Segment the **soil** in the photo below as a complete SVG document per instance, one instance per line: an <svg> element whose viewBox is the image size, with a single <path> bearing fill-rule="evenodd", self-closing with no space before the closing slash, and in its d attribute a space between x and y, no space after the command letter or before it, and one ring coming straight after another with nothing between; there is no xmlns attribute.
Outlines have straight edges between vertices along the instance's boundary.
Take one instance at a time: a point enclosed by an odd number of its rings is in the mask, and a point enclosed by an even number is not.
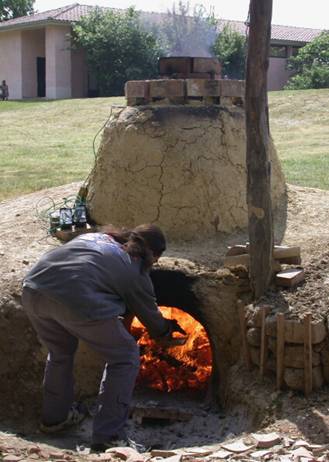
<svg viewBox="0 0 329 462"><path fill-rule="evenodd" d="M217 413L206 413L200 406L196 406L195 414L189 425L179 424L167 428L152 426L146 433L130 422L132 434L137 438L146 437L148 443L159 441L164 449L192 446L201 447L218 444L226 439L248 434L254 424L266 431L275 431L293 438L304 438L313 443L326 444L329 438L328 386L307 399L298 393L288 391L277 393L272 379L259 379L258 372L248 373L239 365L236 379L232 379L232 395L258 405L260 413L255 422L251 421L247 404L242 410L228 409L226 418ZM57 240L47 235L48 224L41 220L36 208L43 209L50 205L49 197L57 203L78 191L79 184L75 183L48 190L44 190L1 203L0 244L1 273L0 284L0 314L2 335L9 340L7 345L1 343L2 357L7 359L0 367L2 371L6 370L8 379L12 380L10 366L17 359L10 356L11 341L22 348L22 362L32 349L31 343L36 341L32 329L25 323L20 307L21 282L25 274L42 253L59 244ZM329 227L329 192L308 188L288 186L288 211L283 243L290 245L300 245L302 249L302 263L307 279L296 288L270 292L268 299L287 308L293 317L298 317L311 310L313 318L327 318L329 309ZM0 461L4 454L16 454L21 459L35 459L46 460L55 458L37 456L41 451L32 448L36 445L48 451L61 448L63 460L74 460L78 457L73 442L78 440L76 435L50 440L41 437L34 422L22 429L18 422L14 427L0 419ZM227 244L246 242L246 235L241 233L233 236L222 236L216 240L198 243L194 247L189 243L169 243L168 256L189 261L194 265L215 270L221 264ZM24 402L24 387L18 388L11 403L1 399L0 416L9 409L16 420L24 414L28 417L31 408L39 405L38 397L33 404ZM29 380L35 376L35 392L39 394L39 384L40 370L30 370ZM78 436L84 440L90 429L90 421ZM17 381L21 385L24 381L24 375ZM24 336L29 342L20 340ZM14 332L10 337L11 328Z"/></svg>

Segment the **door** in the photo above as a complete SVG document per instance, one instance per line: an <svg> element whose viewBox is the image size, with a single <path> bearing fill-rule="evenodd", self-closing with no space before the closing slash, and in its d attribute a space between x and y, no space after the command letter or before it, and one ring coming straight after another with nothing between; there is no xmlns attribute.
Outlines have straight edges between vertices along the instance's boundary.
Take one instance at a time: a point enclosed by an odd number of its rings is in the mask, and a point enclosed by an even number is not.
<svg viewBox="0 0 329 462"><path fill-rule="evenodd" d="M37 57L37 96L40 97L45 97L46 95L46 59L43 57Z"/></svg>

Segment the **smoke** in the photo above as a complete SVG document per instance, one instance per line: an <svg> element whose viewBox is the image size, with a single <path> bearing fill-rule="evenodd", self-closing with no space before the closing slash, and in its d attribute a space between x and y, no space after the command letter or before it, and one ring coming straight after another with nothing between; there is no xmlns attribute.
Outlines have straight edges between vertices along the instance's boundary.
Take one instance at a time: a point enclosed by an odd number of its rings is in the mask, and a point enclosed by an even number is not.
<svg viewBox="0 0 329 462"><path fill-rule="evenodd" d="M179 1L177 8L174 3L172 9L167 12L167 14L163 14L161 20L159 15L154 15L155 22L152 27L152 16L148 20L149 27L151 26L152 32L156 34L164 55L169 56L179 56L210 57L214 56L212 49L218 34L217 27L218 23L212 11L208 12L202 5L196 5L191 12L189 4Z"/></svg>

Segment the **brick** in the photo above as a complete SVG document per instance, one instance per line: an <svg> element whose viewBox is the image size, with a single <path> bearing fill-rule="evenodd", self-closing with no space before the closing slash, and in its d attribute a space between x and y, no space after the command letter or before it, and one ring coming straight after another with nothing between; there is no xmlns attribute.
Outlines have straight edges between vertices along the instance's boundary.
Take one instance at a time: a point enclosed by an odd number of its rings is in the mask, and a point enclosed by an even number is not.
<svg viewBox="0 0 329 462"><path fill-rule="evenodd" d="M126 98L134 97L135 98L147 98L148 96L148 90L149 82L140 80L141 81L130 81L126 82L125 87L125 94Z"/></svg>
<svg viewBox="0 0 329 462"><path fill-rule="evenodd" d="M24 458L23 454L22 456L18 456L12 454L4 456L2 460L5 462L17 462L23 459Z"/></svg>
<svg viewBox="0 0 329 462"><path fill-rule="evenodd" d="M192 67L192 63L193 57L162 57L159 62L159 67L160 75L165 75L180 74L185 75L191 72Z"/></svg>
<svg viewBox="0 0 329 462"><path fill-rule="evenodd" d="M166 458L177 455L177 452L173 450L166 450L152 449L151 452L151 456L153 457L157 457Z"/></svg>
<svg viewBox="0 0 329 462"><path fill-rule="evenodd" d="M296 320L285 320L285 341L289 343L304 343L304 326L302 321ZM315 344L322 342L326 336L326 329L325 325L323 321L316 321L312 323L312 343ZM276 337L276 316L271 316L266 319L266 331L267 335L271 336Z"/></svg>
<svg viewBox="0 0 329 462"><path fill-rule="evenodd" d="M289 246L274 246L273 254L274 258L279 260L286 264L288 258L289 259L298 259L298 261L300 261L301 253L301 248L298 246L293 246L295 247ZM298 264L300 263L296 263L294 264Z"/></svg>
<svg viewBox="0 0 329 462"><path fill-rule="evenodd" d="M213 97L219 96L220 89L219 80L194 79L190 79L186 81L187 83L187 96L190 97L215 96Z"/></svg>
<svg viewBox="0 0 329 462"><path fill-rule="evenodd" d="M153 80L149 81L150 85L150 98L158 98L179 97L184 97L185 92L184 89L185 85L185 81L181 79L165 79L161 80Z"/></svg>
<svg viewBox="0 0 329 462"><path fill-rule="evenodd" d="M273 433L267 433L260 434L255 433L251 435L256 441L257 447L257 448L261 448L266 449L276 445L280 443L281 441L281 436L277 433L271 432Z"/></svg>
<svg viewBox="0 0 329 462"><path fill-rule="evenodd" d="M117 448L113 448L106 450L106 454L111 454L117 458L129 462L143 462L145 461L145 457L132 448L126 447L115 447Z"/></svg>
<svg viewBox="0 0 329 462"><path fill-rule="evenodd" d="M194 58L193 61L193 73L206 73L217 74L221 74L221 65L217 58L212 58L214 59L208 58L204 58L200 57L202 58Z"/></svg>
<svg viewBox="0 0 329 462"><path fill-rule="evenodd" d="M303 269L289 269L280 272L277 274L275 280L277 285L283 286L286 287L293 287L302 282L305 280L305 274Z"/></svg>
<svg viewBox="0 0 329 462"><path fill-rule="evenodd" d="M220 83L220 95L224 97L239 97L244 98L245 94L245 81L241 80L224 79L219 81Z"/></svg>

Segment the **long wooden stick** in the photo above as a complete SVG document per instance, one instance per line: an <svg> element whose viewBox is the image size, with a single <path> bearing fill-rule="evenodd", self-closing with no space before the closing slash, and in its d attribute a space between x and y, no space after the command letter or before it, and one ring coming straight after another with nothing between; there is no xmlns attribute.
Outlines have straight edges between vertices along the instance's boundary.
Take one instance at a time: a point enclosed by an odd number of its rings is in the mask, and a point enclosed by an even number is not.
<svg viewBox="0 0 329 462"><path fill-rule="evenodd" d="M263 377L265 373L267 360L268 352L268 340L266 334L266 316L269 310L265 307L261 307L261 339L260 360L260 375Z"/></svg>
<svg viewBox="0 0 329 462"><path fill-rule="evenodd" d="M242 343L243 356L245 361L246 366L250 371L251 367L251 361L250 352L247 340L247 333L246 322L245 311L245 307L242 301L240 299L238 302L239 316L240 324L240 328Z"/></svg>
<svg viewBox="0 0 329 462"><path fill-rule="evenodd" d="M278 391L282 388L284 375L284 356L285 334L285 318L283 313L277 313L277 340L276 357L277 355L276 362L277 382L276 382Z"/></svg>
<svg viewBox="0 0 329 462"><path fill-rule="evenodd" d="M312 391L312 333L311 314L307 314L304 319L304 392L307 397Z"/></svg>

